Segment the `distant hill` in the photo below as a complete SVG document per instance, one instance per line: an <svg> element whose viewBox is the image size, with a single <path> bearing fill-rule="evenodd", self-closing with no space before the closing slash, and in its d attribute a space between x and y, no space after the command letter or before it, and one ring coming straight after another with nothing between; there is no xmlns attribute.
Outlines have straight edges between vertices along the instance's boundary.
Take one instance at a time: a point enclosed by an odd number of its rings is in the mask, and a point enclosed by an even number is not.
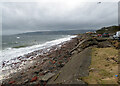
<svg viewBox="0 0 120 86"><path fill-rule="evenodd" d="M45 31L31 32L19 34L17 35L71 35L83 33L90 31L95 31L93 30L68 30L64 31Z"/></svg>
<svg viewBox="0 0 120 86"><path fill-rule="evenodd" d="M96 33L102 34L106 32L107 33L112 33L110 34L115 33L118 31L120 31L120 26L111 26L109 27L104 27L99 30L96 31Z"/></svg>

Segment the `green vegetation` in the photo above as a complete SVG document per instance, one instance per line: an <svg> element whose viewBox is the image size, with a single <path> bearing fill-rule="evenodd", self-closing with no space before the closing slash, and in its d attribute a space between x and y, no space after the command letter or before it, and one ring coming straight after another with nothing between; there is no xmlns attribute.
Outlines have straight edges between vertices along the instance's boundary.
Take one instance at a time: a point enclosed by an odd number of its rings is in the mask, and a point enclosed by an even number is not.
<svg viewBox="0 0 120 86"><path fill-rule="evenodd" d="M85 77L82 77L82 80L89 84L117 84L118 79L119 78L114 75L118 75L118 62L116 62L116 60L118 61L118 50L114 48L110 47L112 48L93 48L92 51L92 59L91 64L89 68L90 68L89 72L89 76Z"/></svg>
<svg viewBox="0 0 120 86"><path fill-rule="evenodd" d="M100 34L107 33L117 33L115 32L120 31L120 26L112 26L108 27L104 27L99 30L95 31Z"/></svg>

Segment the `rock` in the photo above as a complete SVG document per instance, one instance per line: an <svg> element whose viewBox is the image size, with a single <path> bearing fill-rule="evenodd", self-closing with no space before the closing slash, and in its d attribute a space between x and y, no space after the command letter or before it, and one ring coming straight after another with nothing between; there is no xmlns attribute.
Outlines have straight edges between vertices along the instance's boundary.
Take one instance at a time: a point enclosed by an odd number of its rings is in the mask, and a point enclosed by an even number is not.
<svg viewBox="0 0 120 86"><path fill-rule="evenodd" d="M79 53L80 52L83 50L80 48L77 49Z"/></svg>
<svg viewBox="0 0 120 86"><path fill-rule="evenodd" d="M40 72L44 71L42 70L44 69L40 69Z"/></svg>
<svg viewBox="0 0 120 86"><path fill-rule="evenodd" d="M91 68L90 67L89 72L93 72L95 69L96 68Z"/></svg>
<svg viewBox="0 0 120 86"><path fill-rule="evenodd" d="M38 74L39 74L40 71L36 71L33 73Z"/></svg>
<svg viewBox="0 0 120 86"><path fill-rule="evenodd" d="M73 51L72 54L74 54L78 53L78 51Z"/></svg>
<svg viewBox="0 0 120 86"><path fill-rule="evenodd" d="M15 81L10 81L9 84L11 84L15 83Z"/></svg>
<svg viewBox="0 0 120 86"><path fill-rule="evenodd" d="M27 79L23 82L26 83L30 82L29 81L29 79Z"/></svg>
<svg viewBox="0 0 120 86"><path fill-rule="evenodd" d="M53 64L57 63L55 62L57 61L53 61Z"/></svg>
<svg viewBox="0 0 120 86"><path fill-rule="evenodd" d="M66 64L64 63L57 63L56 66L58 67L62 67Z"/></svg>
<svg viewBox="0 0 120 86"><path fill-rule="evenodd" d="M114 57L110 59L114 60L113 61L117 62L117 61Z"/></svg>
<svg viewBox="0 0 120 86"><path fill-rule="evenodd" d="M46 70L44 71L43 72L44 75L49 72L49 70Z"/></svg>
<svg viewBox="0 0 120 86"><path fill-rule="evenodd" d="M48 82L44 81L41 80L40 82L40 86L46 86L46 83Z"/></svg>
<svg viewBox="0 0 120 86"><path fill-rule="evenodd" d="M38 83L37 82L31 82L25 85L30 86L40 86L36 84Z"/></svg>
<svg viewBox="0 0 120 86"><path fill-rule="evenodd" d="M52 70L54 69L54 67L50 67L47 69Z"/></svg>
<svg viewBox="0 0 120 86"><path fill-rule="evenodd" d="M40 76L44 75L44 73L39 73Z"/></svg>
<svg viewBox="0 0 120 86"><path fill-rule="evenodd" d="M104 65L107 67L110 65L108 64Z"/></svg>
<svg viewBox="0 0 120 86"><path fill-rule="evenodd" d="M62 63L61 62L60 67L63 67L65 64L66 63Z"/></svg>
<svg viewBox="0 0 120 86"><path fill-rule="evenodd" d="M60 65L63 61L64 60L59 60Z"/></svg>
<svg viewBox="0 0 120 86"><path fill-rule="evenodd" d="M33 68L33 69L37 67L35 64L32 68Z"/></svg>
<svg viewBox="0 0 120 86"><path fill-rule="evenodd" d="M49 60L49 64L52 64L51 60L50 62Z"/></svg>
<svg viewBox="0 0 120 86"><path fill-rule="evenodd" d="M48 58L43 58L42 62L43 61L44 62L48 60Z"/></svg>
<svg viewBox="0 0 120 86"><path fill-rule="evenodd" d="M60 64L58 63L54 64L57 66L55 67L60 67Z"/></svg>
<svg viewBox="0 0 120 86"><path fill-rule="evenodd" d="M54 73L47 73L44 77L43 76L41 80L43 81L47 81L56 74Z"/></svg>
<svg viewBox="0 0 120 86"><path fill-rule="evenodd" d="M55 58L54 60L56 61L59 60Z"/></svg>
<svg viewBox="0 0 120 86"><path fill-rule="evenodd" d="M37 76L36 76L32 78L31 82L33 82L37 80Z"/></svg>

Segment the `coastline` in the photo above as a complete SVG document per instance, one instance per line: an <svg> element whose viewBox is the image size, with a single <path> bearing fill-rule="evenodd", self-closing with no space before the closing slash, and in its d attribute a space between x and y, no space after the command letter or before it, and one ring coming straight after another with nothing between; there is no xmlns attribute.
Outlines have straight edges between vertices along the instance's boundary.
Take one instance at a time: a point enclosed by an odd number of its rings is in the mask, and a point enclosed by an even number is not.
<svg viewBox="0 0 120 86"><path fill-rule="evenodd" d="M76 37L71 39L71 40L66 42L61 45L61 48L57 49L56 50L54 46L52 49L55 49L48 54L44 55L34 59L34 62L32 66L28 68L18 72L10 75L11 77L8 79L3 80L2 84L18 84L27 85L32 84L39 85L44 84L42 85L51 84L89 84L83 80L82 77L85 77L89 75L89 71L90 71L89 67L91 63L91 49L94 48L101 48L114 47L109 40L98 37L98 38L90 36L90 35L85 34L81 34ZM40 63L41 59L39 58L42 58L42 63Z"/></svg>
<svg viewBox="0 0 120 86"><path fill-rule="evenodd" d="M44 61L50 58L48 57L52 58L53 54L51 57L51 54L56 52L57 50L57 52L61 50L61 48L66 46L68 42L71 42L74 38L73 36L73 39L62 42L60 44L54 45L45 49L44 48L44 52L43 49L35 51L31 53L25 55L25 59L26 57L25 61L23 57L18 57L16 58L21 60L21 63L19 62L14 63L14 62L9 65L9 67L10 65L12 70L14 70L10 73L10 71L9 71L5 72L4 70L2 71L5 75L9 72L9 74L6 76L5 77L3 76L5 79L12 77L14 77L14 74L18 73L22 71L25 71L32 68L32 66L36 65L37 61L39 65L39 66L44 64L46 62ZM40 53L40 52L44 53L36 56L35 57L36 53ZM28 60L29 61L26 60L27 58Z"/></svg>

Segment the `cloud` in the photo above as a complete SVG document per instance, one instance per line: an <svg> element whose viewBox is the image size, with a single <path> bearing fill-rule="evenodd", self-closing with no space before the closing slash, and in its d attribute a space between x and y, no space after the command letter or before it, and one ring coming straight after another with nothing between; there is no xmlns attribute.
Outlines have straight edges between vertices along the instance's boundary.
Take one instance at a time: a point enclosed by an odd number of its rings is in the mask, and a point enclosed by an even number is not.
<svg viewBox="0 0 120 86"><path fill-rule="evenodd" d="M101 4L97 4L97 2L82 2L74 1L74 2L70 0L70 2L64 1L58 2L56 1L52 2L48 1L46 2L42 1L38 3L36 2L6 2L2 3L2 24L3 34L15 34L19 33L35 31L48 30L60 30L79 29L99 29L100 27L112 25L117 25L118 21L118 9L117 2L102 2Z"/></svg>

